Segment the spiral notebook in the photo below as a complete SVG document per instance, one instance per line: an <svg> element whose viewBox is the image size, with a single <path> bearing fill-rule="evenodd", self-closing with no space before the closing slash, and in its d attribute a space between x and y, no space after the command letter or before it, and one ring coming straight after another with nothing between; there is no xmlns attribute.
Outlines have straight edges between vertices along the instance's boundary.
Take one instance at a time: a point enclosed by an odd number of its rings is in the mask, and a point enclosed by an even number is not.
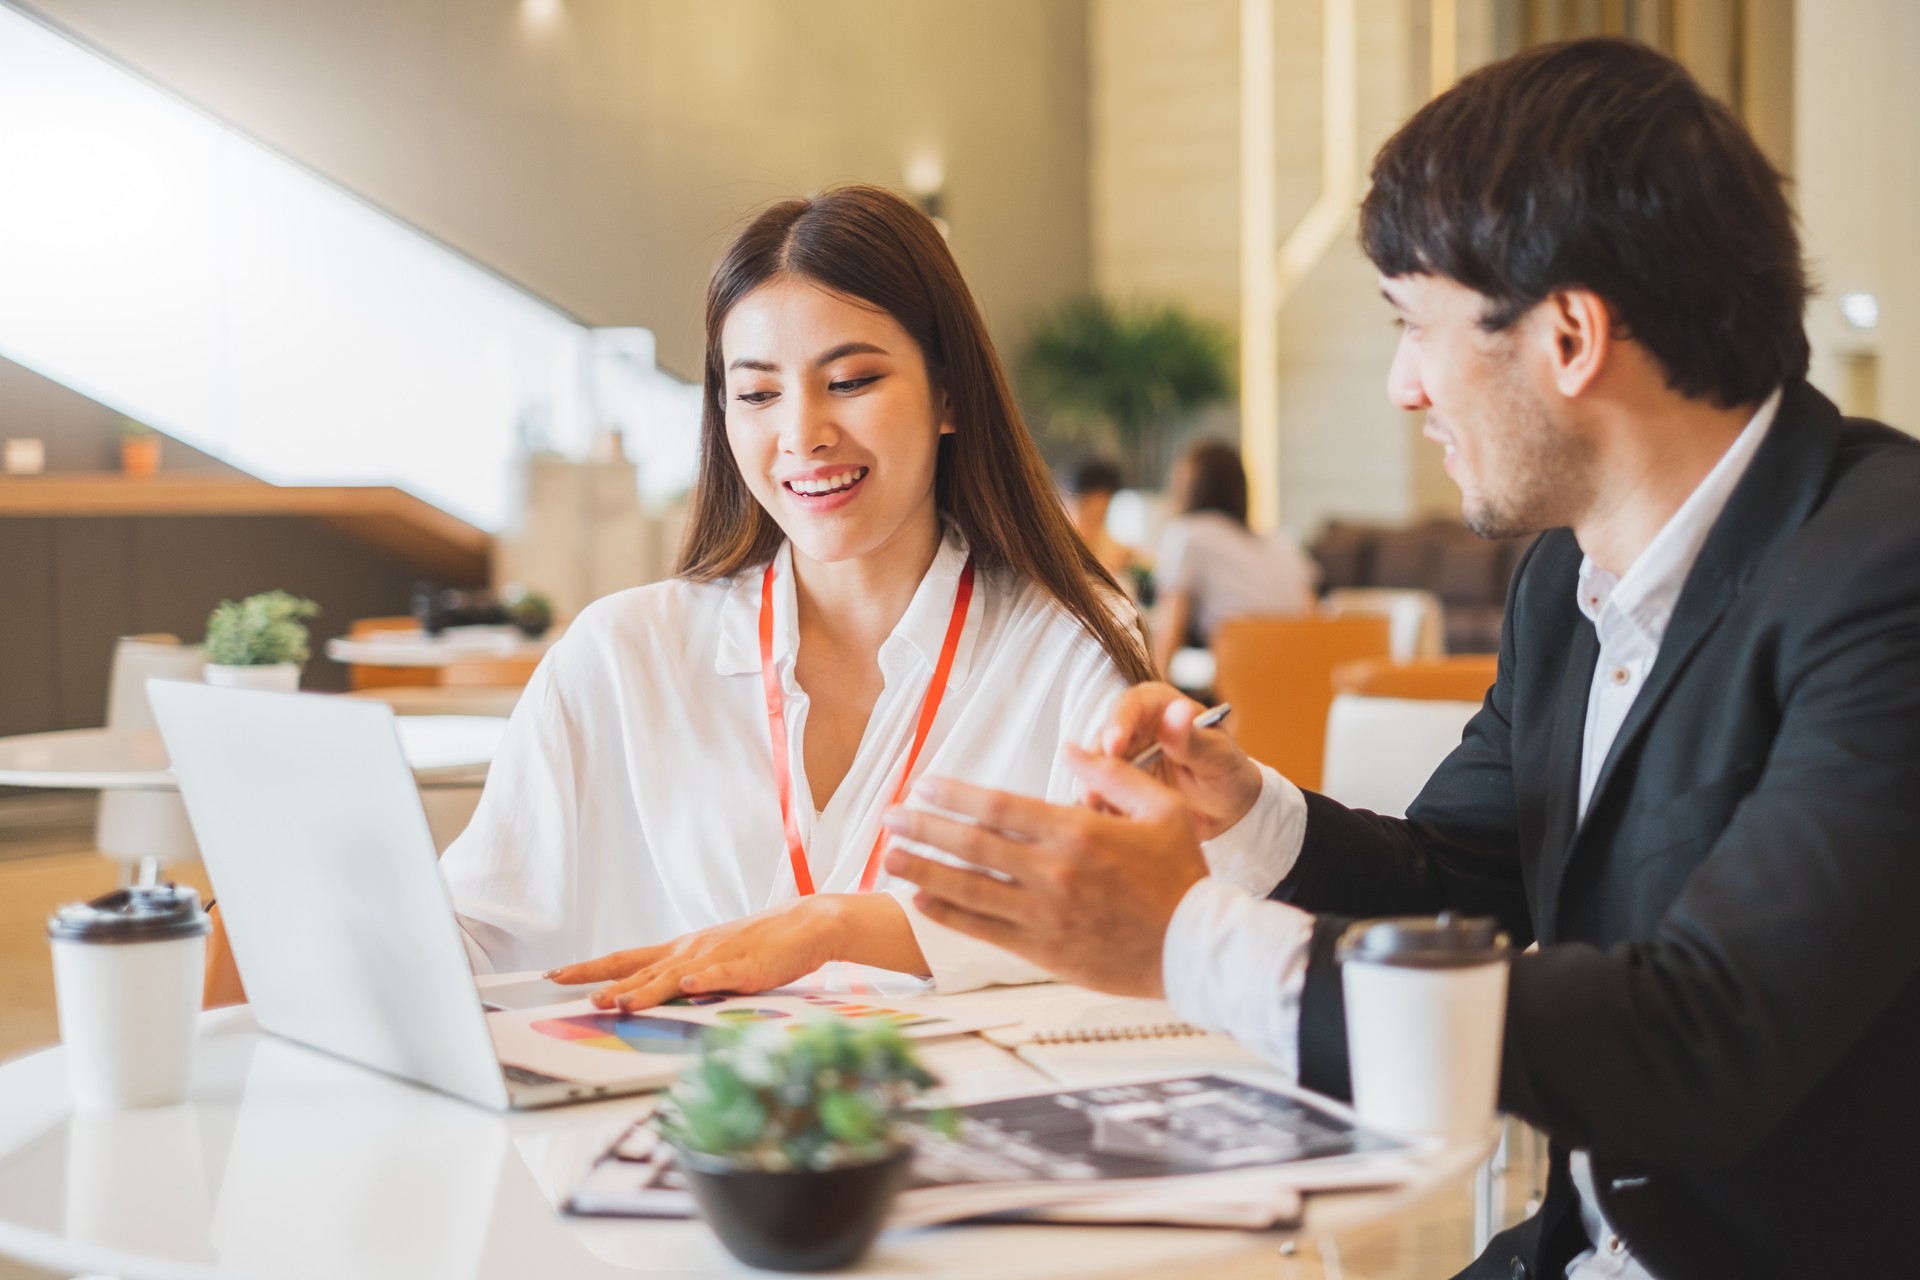
<svg viewBox="0 0 1920 1280"><path fill-rule="evenodd" d="M1020 988L1016 997L1020 1023L984 1031L984 1037L1007 1048L1052 1078L1065 1084L1094 1084L1158 1073L1232 1068L1242 1070L1263 1068L1263 1060L1230 1037L1210 1032L1181 1019L1166 1002L1104 996L1074 988L1055 986Z"/></svg>

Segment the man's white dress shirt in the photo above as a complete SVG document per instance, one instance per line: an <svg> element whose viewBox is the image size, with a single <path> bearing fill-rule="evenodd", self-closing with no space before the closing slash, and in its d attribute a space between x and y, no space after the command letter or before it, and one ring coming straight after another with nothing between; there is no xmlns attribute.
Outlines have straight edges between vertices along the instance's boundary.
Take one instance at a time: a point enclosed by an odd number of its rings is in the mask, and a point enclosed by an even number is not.
<svg viewBox="0 0 1920 1280"><path fill-rule="evenodd" d="M1298 788L1262 764L1263 790L1250 814L1206 850L1211 875L1187 892L1171 921L1163 952L1163 976L1169 1001L1189 1022L1232 1033L1285 1071L1297 1073L1298 1015L1313 917L1297 908L1263 897L1291 871L1303 845L1307 815L1304 797ZM1728 450L1621 577L1584 558L1577 578L1578 606L1595 625L1600 648L1589 694L1580 771L1579 813L1583 817L1611 746L1652 666L1682 588L1709 534L1765 437L1782 397L1778 389L1766 400ZM1650 1280L1600 1214L1586 1152L1575 1152L1570 1163L1584 1228L1596 1247L1578 1256L1568 1268L1569 1280Z"/></svg>
<svg viewBox="0 0 1920 1280"><path fill-rule="evenodd" d="M441 860L476 971L539 969L672 939L795 898L772 765L757 633L763 573L757 570L705 585L678 579L621 592L587 607L543 661L514 712L473 820ZM1070 803L1075 787L1060 758L1063 741L1091 741L1126 681L1091 635L1033 584L1004 571L980 572L944 699L916 767L916 777L935 774ZM773 654L783 689L795 810L815 883L821 893L855 892L895 788L949 623L966 547L951 530L908 608L878 655L885 682L849 772L818 813L805 772L804 738L811 696L795 682L796 600L790 550L783 545L776 562ZM882 874L877 887L900 900L939 990L1039 980L1045 973L1011 954L937 925L911 907L912 886Z"/></svg>

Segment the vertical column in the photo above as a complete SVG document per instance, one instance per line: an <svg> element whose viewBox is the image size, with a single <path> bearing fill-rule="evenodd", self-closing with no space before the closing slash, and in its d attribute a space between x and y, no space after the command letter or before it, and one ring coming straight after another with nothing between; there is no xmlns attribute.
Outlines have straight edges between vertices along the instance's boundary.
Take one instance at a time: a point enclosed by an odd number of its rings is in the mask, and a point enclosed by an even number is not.
<svg viewBox="0 0 1920 1280"><path fill-rule="evenodd" d="M1256 528L1271 529L1279 523L1280 459L1278 409L1278 297L1275 262L1277 242L1273 0L1241 0L1240 194L1241 206L1240 293L1240 395L1242 452L1249 479L1249 515Z"/></svg>

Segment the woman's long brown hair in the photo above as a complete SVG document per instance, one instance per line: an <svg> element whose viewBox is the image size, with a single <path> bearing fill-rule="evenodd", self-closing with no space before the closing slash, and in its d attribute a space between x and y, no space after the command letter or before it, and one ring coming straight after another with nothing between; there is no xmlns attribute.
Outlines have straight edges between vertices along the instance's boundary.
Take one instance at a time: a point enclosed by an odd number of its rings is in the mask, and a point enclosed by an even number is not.
<svg viewBox="0 0 1920 1280"><path fill-rule="evenodd" d="M935 478L936 509L961 530L981 571L1007 567L1035 583L1096 640L1121 672L1133 682L1155 678L1140 632L1122 625L1101 595L1120 598L1119 587L1072 527L1015 403L982 317L944 240L929 218L909 201L880 187L849 184L811 198L782 201L759 213L730 245L714 272L707 294L701 461L676 574L699 582L730 576L770 561L784 537L778 525L751 495L736 466L726 435L721 328L735 304L761 285L782 277L802 278L887 312L917 342L936 388L945 393L955 430L940 439Z"/></svg>

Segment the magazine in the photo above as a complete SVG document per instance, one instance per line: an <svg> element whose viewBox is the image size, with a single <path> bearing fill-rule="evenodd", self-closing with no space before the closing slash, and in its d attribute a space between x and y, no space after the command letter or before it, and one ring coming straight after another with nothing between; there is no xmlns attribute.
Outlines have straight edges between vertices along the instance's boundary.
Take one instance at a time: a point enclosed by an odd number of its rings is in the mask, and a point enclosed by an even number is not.
<svg viewBox="0 0 1920 1280"><path fill-rule="evenodd" d="M1051 1221L1155 1222L1261 1228L1297 1220L1302 1190L1398 1184L1413 1175L1406 1142L1361 1127L1338 1105L1278 1086L1207 1074L1027 1094L957 1108L957 1132L950 1137L922 1124L907 1126L916 1154L908 1187L897 1199L889 1225L912 1226L981 1218L1026 1218ZM564 1206L571 1213L592 1216L680 1217L692 1214L691 1199L672 1168L671 1149L658 1137L649 1118L635 1125L603 1155Z"/></svg>

